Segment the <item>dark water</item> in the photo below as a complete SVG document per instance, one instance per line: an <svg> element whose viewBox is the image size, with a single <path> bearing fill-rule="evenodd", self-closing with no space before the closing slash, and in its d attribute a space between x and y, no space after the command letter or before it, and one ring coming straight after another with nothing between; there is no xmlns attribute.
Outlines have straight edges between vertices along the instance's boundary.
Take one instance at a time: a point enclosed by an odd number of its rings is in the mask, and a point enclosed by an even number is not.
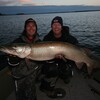
<svg viewBox="0 0 100 100"><path fill-rule="evenodd" d="M24 23L25 20L31 17L32 18L36 20L38 27L38 32L40 35L41 40L46 34L47 34L51 27L51 20L56 16L61 16L63 18L64 24L70 27L70 33L78 39L80 44L86 47L91 49L95 55L100 55L100 11L96 11L94 12L86 12L64 13L47 14L42 14L26 15L22 15L6 16L0 16L0 44L4 44L8 43L12 41L19 36L22 31L23 31Z"/></svg>

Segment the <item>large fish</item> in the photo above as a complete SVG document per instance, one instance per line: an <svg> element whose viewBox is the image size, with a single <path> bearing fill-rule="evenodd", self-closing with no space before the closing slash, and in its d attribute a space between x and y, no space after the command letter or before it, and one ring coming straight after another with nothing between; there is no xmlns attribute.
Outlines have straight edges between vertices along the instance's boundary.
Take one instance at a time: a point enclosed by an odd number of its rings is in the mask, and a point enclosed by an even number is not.
<svg viewBox="0 0 100 100"><path fill-rule="evenodd" d="M98 67L99 69L100 65L100 61L97 61L91 58L87 52L83 49L77 46L73 45L69 43L59 42L41 42L41 43L25 44L19 44L21 43L16 44L4 45L0 46L0 51L10 54L15 55L21 58L27 58L33 60L41 61L54 59L57 55L62 55L67 59L69 59L75 62L76 63L84 63L86 64L88 69L89 69L88 72L91 73L91 70L90 69Z"/></svg>

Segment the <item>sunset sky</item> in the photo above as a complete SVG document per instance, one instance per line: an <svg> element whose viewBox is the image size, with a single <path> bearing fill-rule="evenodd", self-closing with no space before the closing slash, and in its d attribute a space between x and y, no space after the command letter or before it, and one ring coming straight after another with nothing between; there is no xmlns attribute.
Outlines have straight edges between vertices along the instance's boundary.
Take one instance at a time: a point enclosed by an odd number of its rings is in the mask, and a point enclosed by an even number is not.
<svg viewBox="0 0 100 100"><path fill-rule="evenodd" d="M26 6L39 5L89 5L100 6L100 0L0 0L0 6Z"/></svg>

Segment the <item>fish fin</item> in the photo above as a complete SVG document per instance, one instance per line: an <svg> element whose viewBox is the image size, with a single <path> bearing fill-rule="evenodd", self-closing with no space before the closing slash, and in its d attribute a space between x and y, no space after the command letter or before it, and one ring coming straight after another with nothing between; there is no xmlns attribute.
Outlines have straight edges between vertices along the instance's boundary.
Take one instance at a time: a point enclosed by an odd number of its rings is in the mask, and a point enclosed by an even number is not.
<svg viewBox="0 0 100 100"><path fill-rule="evenodd" d="M75 62L76 65L78 69L81 69L83 67L84 63L83 62L79 63L81 62Z"/></svg>
<svg viewBox="0 0 100 100"><path fill-rule="evenodd" d="M93 66L89 67L87 67L88 75L91 76L93 71Z"/></svg>

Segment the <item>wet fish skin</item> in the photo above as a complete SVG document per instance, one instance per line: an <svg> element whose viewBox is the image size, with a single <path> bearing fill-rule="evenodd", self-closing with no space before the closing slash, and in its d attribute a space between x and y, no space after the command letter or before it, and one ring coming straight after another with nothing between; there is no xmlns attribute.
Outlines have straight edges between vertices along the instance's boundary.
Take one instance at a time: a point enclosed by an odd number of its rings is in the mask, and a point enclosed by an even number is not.
<svg viewBox="0 0 100 100"><path fill-rule="evenodd" d="M33 60L41 61L54 59L57 55L62 55L67 59L69 59L75 62L76 63L85 63L87 66L89 74L90 73L92 72L89 69L93 70L91 69L94 68L98 68L96 67L100 68L100 64L99 60L98 62L91 58L87 53L86 51L85 53L85 50L79 47L69 43L59 42L42 42L38 43L28 44L23 44L17 43L19 44L15 44L0 46L0 51L10 54L15 55L21 58L27 58Z"/></svg>

